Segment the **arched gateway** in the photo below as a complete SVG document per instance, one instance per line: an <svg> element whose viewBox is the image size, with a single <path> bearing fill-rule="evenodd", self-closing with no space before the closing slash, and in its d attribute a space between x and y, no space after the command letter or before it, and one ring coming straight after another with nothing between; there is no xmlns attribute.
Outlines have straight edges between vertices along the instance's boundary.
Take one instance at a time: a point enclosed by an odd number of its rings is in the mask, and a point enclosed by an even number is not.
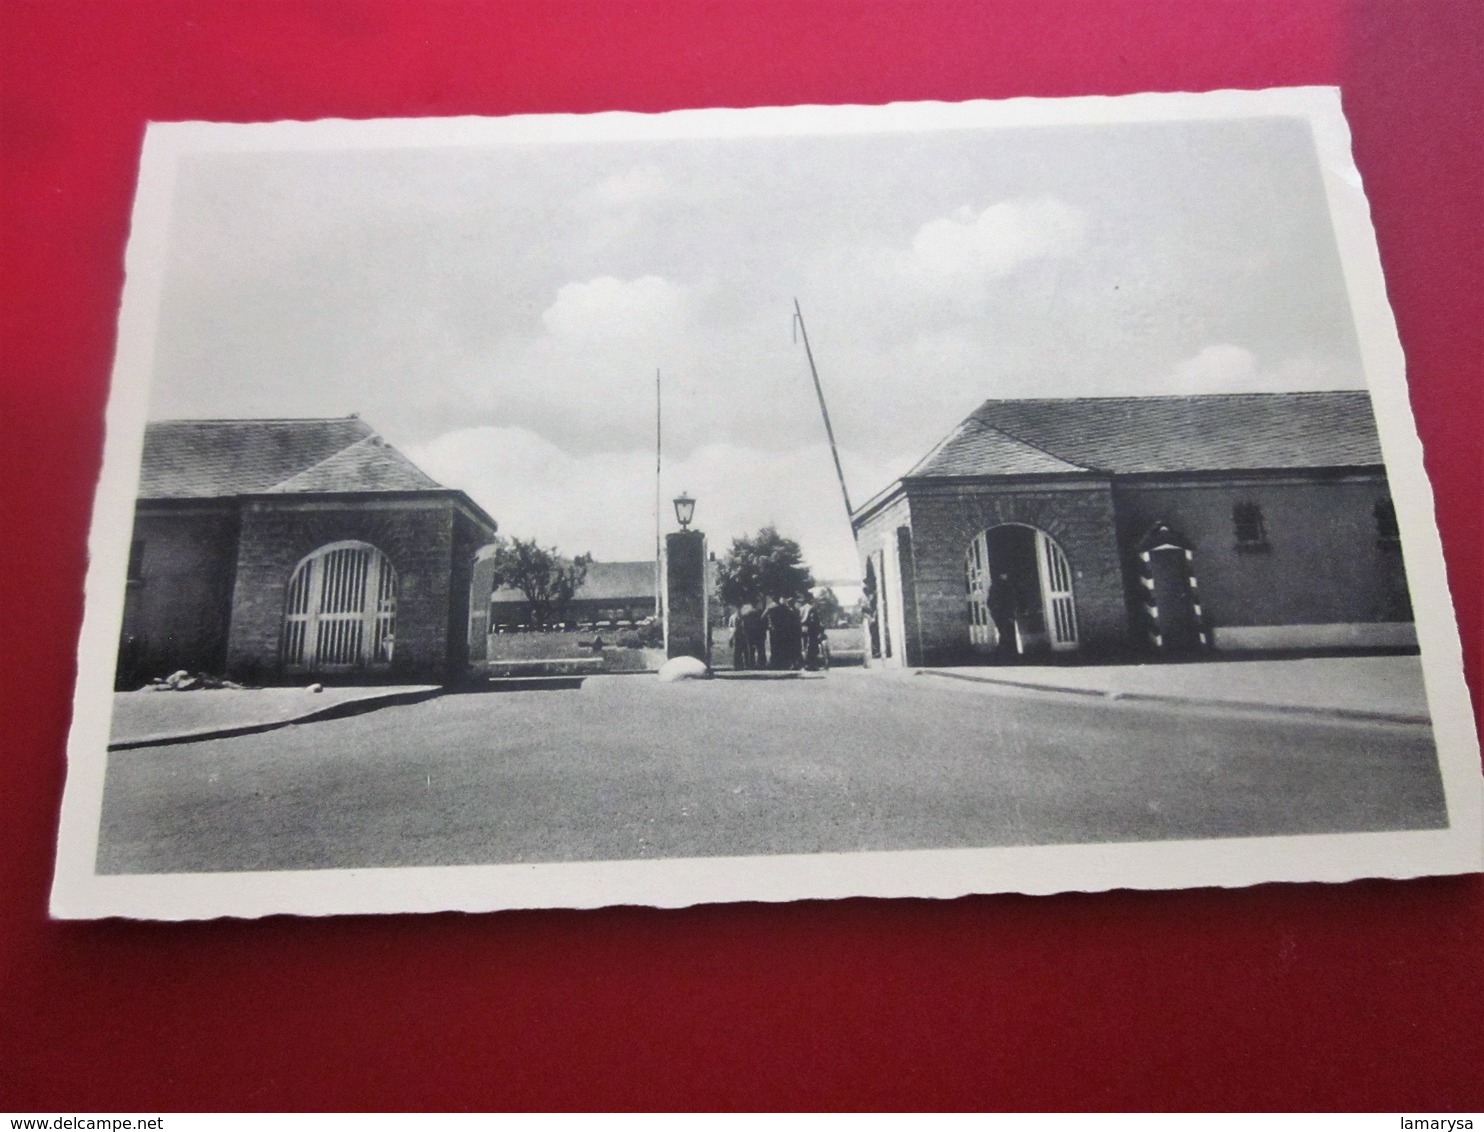
<svg viewBox="0 0 1484 1132"><path fill-rule="evenodd" d="M383 668L390 665L394 643L397 589L396 571L383 553L367 543L348 541L323 546L298 563L289 585L283 629L283 662L287 672L336 671Z"/></svg>
<svg viewBox="0 0 1484 1132"><path fill-rule="evenodd" d="M970 644L976 652L1009 658L1030 655L1040 651L1067 652L1079 647L1072 570L1062 549L1046 531L1020 524L1004 524L982 531L972 540L966 554L966 580Z"/></svg>

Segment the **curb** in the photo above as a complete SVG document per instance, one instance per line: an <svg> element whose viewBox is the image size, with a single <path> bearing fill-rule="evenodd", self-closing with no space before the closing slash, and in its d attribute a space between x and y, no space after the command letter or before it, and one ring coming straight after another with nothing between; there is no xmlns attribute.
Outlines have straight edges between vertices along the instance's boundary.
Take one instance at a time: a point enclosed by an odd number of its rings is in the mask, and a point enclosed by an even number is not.
<svg viewBox="0 0 1484 1132"><path fill-rule="evenodd" d="M1356 709L1293 705L1279 705L1260 702L1142 692L1122 692L972 675L928 669L918 669L916 674L970 682L1076 695L1104 700L1236 709L1240 710L1368 722L1379 722L1414 725L1432 725L1431 717L1426 714L1391 712L1375 712Z"/></svg>
<svg viewBox="0 0 1484 1132"><path fill-rule="evenodd" d="M186 731L157 734L110 742L106 749L111 752L149 747L171 745L256 734L299 724L344 718L373 711L383 707L417 703L443 695L450 690L442 686L430 689L374 695L344 701L288 718L266 722L207 727Z"/></svg>
<svg viewBox="0 0 1484 1132"><path fill-rule="evenodd" d="M559 658L532 660L515 660L485 661L482 667L482 675L485 679L496 680L566 677L577 677L601 674L605 671L605 660L601 657L583 658Z"/></svg>

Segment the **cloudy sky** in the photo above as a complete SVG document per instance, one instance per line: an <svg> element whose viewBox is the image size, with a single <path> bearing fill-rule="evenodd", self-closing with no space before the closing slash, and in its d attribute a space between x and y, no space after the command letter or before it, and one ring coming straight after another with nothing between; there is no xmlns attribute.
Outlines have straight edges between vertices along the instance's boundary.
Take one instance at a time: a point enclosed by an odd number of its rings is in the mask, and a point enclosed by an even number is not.
<svg viewBox="0 0 1484 1132"><path fill-rule="evenodd" d="M510 533L611 560L650 557L654 538L654 377L664 374L666 498L688 489L715 550L770 521L800 541L820 577L852 577L855 558L803 352L791 335L794 297L803 307L853 499L862 502L903 471L985 398L1351 388L1365 384L1309 130L1301 119L1261 118L1115 125L921 131L867 135L511 144L479 148L198 154L183 158L175 191L150 414L151 418L361 415L439 480L469 491Z"/></svg>

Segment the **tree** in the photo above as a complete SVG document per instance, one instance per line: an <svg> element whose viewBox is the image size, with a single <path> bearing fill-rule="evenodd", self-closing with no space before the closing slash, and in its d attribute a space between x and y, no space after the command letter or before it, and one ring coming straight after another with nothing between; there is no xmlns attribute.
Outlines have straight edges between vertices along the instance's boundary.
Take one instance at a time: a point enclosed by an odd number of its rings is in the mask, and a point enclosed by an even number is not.
<svg viewBox="0 0 1484 1132"><path fill-rule="evenodd" d="M772 525L760 529L754 536L736 538L719 568L717 590L722 603L735 608L748 603L758 605L771 598L807 598L814 583L812 573L803 561L801 549L794 540L782 537Z"/></svg>
<svg viewBox="0 0 1484 1132"><path fill-rule="evenodd" d="M561 620L576 591L585 579L592 555L580 555L570 560L560 556L555 547L543 548L533 539L528 541L516 538L500 546L494 553L494 587L508 586L520 590L530 604L533 625L541 629Z"/></svg>
<svg viewBox="0 0 1484 1132"><path fill-rule="evenodd" d="M832 628L840 626L847 622L847 617L836 594L830 586L826 585L821 588L818 593L814 595L813 603L821 618L822 625L826 628Z"/></svg>

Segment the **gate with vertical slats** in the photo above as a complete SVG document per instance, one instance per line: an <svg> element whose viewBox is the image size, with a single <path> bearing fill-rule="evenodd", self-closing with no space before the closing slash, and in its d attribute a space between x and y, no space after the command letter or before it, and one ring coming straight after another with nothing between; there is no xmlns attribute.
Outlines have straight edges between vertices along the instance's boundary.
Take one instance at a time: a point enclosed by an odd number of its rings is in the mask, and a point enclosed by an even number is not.
<svg viewBox="0 0 1484 1132"><path fill-rule="evenodd" d="M1076 649L1078 644L1075 604L1072 589L1072 571L1066 558L1059 545L1043 531L1036 530L1036 544L1045 619L1052 651L1068 651Z"/></svg>
<svg viewBox="0 0 1484 1132"><path fill-rule="evenodd" d="M396 575L392 565L380 551L365 543L347 542L322 547L299 564L291 580L287 597L283 638L283 660L286 670L293 672L336 671L385 667L391 663L395 635Z"/></svg>
<svg viewBox="0 0 1484 1132"><path fill-rule="evenodd" d="M970 645L978 652L991 652L997 644L997 635L989 610L990 568L987 532L982 530L972 541L966 556L966 581Z"/></svg>
<svg viewBox="0 0 1484 1132"><path fill-rule="evenodd" d="M970 649L983 655L1000 651L1011 655L1028 656L1049 649L1057 653L1077 650L1079 643L1074 591L1074 573L1060 545L1048 533L1027 524L1005 523L980 531L970 542L966 555L967 624ZM1014 640L1002 642L990 606L997 585L1005 587L1005 601L1014 607Z"/></svg>

